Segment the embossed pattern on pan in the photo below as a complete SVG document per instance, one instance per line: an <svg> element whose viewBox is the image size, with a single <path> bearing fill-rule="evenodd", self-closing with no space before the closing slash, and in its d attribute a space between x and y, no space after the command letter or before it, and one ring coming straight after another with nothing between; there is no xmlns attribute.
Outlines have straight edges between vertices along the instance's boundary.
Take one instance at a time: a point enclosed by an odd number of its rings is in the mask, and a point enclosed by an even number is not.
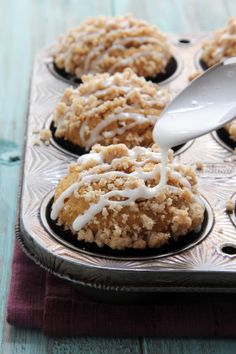
<svg viewBox="0 0 236 354"><path fill-rule="evenodd" d="M236 257L232 257L219 251L221 245L234 243L236 235L236 229L225 209L225 203L235 193L236 177L236 166L232 152L222 147L210 134L196 139L189 148L175 156L174 160L178 163L194 165L196 160L200 160L203 164L203 170L197 172L199 176L199 189L202 196L206 199L213 210L214 216L214 224L208 236L195 246L176 254L172 254L162 258L156 258L135 260L111 259L82 253L65 246L47 232L40 221L39 212L42 201L50 191L54 189L58 181L67 171L68 164L75 161L75 157L55 148L54 144L33 146L35 138L34 129L44 127L46 121L55 108L64 90L68 85L64 82L55 78L48 70L47 65L50 50L44 50L36 59L33 72L25 149L21 199L20 208L20 232L18 236L32 257L45 268L58 275L81 285L87 285L93 288L101 288L125 291L180 291L184 289L190 291L202 290L213 291L236 291ZM176 55L182 59L183 69L175 79L169 82L168 86L173 95L177 93L188 84L188 76L196 70L194 58L200 48L202 36L188 36L191 40L191 45L177 45L179 36L173 35L169 37L173 43Z"/></svg>

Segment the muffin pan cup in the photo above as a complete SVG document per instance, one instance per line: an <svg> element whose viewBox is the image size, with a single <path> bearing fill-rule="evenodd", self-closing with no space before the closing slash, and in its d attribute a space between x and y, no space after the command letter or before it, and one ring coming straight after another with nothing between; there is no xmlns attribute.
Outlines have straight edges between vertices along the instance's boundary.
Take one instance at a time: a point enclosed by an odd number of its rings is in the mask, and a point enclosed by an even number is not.
<svg viewBox="0 0 236 354"><path fill-rule="evenodd" d="M50 59L50 49L46 49L39 54L34 63L29 104L29 112L26 122L25 147L23 157L16 235L26 253L39 265L56 275L70 281L88 294L108 300L114 299L114 293L122 301L126 301L129 296L136 297L163 292L236 292L236 254L232 254L232 250L236 245L235 211L230 216L225 210L225 203L232 197L235 203L236 169L236 163L232 152L223 147L209 134L195 140L188 148L181 151L174 157L174 162L195 166L195 161L200 160L203 164L203 170L197 172L199 180L199 190L207 208L207 216L204 228L206 234L200 234L197 240L184 249L158 254L158 250L147 256L138 255L132 256L122 255L109 256L105 254L91 252L67 245L54 235L45 223L47 205L60 178L66 174L69 163L76 161L77 156L67 153L62 149L58 149L52 141L48 146L42 143L38 146L33 145L36 138L34 130L44 128L68 84L51 74L47 66ZM166 84L173 96L188 84L188 76L197 70L194 59L200 48L203 36L189 36L170 35L169 38L172 43L175 57L181 58L181 69L176 77ZM190 43L178 42L183 38Z"/></svg>
<svg viewBox="0 0 236 354"><path fill-rule="evenodd" d="M48 117L50 118L46 121L45 128L45 129L49 129L51 131L52 135L50 139L51 144L60 151L73 157L77 158L82 155L88 153L85 149L79 146L74 144L69 141L64 139L65 138L59 138L55 136L55 133L56 129L53 122L52 117ZM187 149L193 144L193 140L191 140L187 142L187 143L179 145L175 147L173 147L174 155L175 156L182 153Z"/></svg>
<svg viewBox="0 0 236 354"><path fill-rule="evenodd" d="M157 248L135 249L128 248L123 250L114 250L107 246L99 247L94 242L92 243L82 241L78 241L75 235L69 230L65 231L63 226L58 226L57 223L50 218L51 207L53 202L54 190L46 196L41 205L40 210L40 217L43 225L49 234L67 247L85 254L93 256L103 257L108 259L130 261L135 260L137 261L164 257L179 253L196 245L204 239L210 232L214 222L214 217L212 209L206 200L201 196L201 203L205 205L205 211L203 223L199 229L188 233L188 235L180 236L178 240L170 239L169 243Z"/></svg>
<svg viewBox="0 0 236 354"><path fill-rule="evenodd" d="M228 132L223 128L217 130L213 132L212 131L212 135L219 144L226 149L233 152L236 147L236 141L232 140L229 136Z"/></svg>
<svg viewBox="0 0 236 354"><path fill-rule="evenodd" d="M160 73L153 77L146 77L146 80L151 81L156 84L165 84L172 80L178 75L181 70L181 62L179 58L173 55L167 64L166 68L164 73ZM60 69L56 67L57 66L53 63L53 59L52 58L48 60L47 65L48 69L52 75L54 75L57 79L61 80L69 85L76 86L77 86L82 83L82 80L74 75L67 73L64 69Z"/></svg>

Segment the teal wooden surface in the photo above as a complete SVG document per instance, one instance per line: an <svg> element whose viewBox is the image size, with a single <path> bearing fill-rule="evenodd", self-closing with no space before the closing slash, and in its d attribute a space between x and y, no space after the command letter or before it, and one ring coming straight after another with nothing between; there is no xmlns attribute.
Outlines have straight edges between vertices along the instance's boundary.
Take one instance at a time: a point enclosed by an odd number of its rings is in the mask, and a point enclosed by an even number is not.
<svg viewBox="0 0 236 354"><path fill-rule="evenodd" d="M67 0L0 0L0 65L1 69L0 88L0 193L1 197L0 210L0 297L1 301L0 314L0 353L52 354L83 353L99 354L110 353L151 353L155 354L206 353L229 354L236 352L236 341L232 340L157 339L145 338L124 339L120 338L79 338L65 339L47 338L38 331L26 330L10 327L5 320L5 312L9 282L11 261L14 238L14 228L19 170L19 164L18 159L23 141L23 129L28 100L28 91L32 61L36 52L51 42L56 36L72 26L76 25L86 17L102 14L113 15L130 12L159 26L164 31L188 33L202 31L208 31L223 26L229 16L236 16L236 2L232 0Z"/></svg>

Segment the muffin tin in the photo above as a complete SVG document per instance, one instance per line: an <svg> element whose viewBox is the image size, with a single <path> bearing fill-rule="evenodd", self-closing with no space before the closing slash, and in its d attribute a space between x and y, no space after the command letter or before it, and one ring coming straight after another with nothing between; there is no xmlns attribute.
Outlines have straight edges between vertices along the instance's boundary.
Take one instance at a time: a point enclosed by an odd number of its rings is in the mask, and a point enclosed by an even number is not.
<svg viewBox="0 0 236 354"><path fill-rule="evenodd" d="M203 170L197 172L201 197L206 206L204 225L196 234L188 235L185 242L167 246L161 249L135 252L102 250L95 247L71 242L70 236L67 240L62 238L60 230L52 225L47 217L54 189L59 179L66 174L68 165L76 159L78 152L70 151L59 142L52 138L49 146L44 145L34 146L35 129L50 128L52 112L67 86L76 83L55 72L50 55L50 48L46 48L38 55L35 61L32 77L28 117L26 122L25 145L22 168L21 189L19 201L19 213L16 234L24 250L36 263L58 276L69 280L85 292L98 298L111 300L115 297L124 300L131 296L140 296L169 291L202 291L223 292L236 291L236 221L235 210L231 215L225 212L225 202L231 198L235 203L236 165L231 145L226 145L216 133L206 135L188 143L175 152L175 162L195 166L195 161L200 160L203 164ZM176 72L160 84L168 87L174 96L188 84L188 76L199 68L200 52L201 43L205 36L190 36L169 35L177 65Z"/></svg>

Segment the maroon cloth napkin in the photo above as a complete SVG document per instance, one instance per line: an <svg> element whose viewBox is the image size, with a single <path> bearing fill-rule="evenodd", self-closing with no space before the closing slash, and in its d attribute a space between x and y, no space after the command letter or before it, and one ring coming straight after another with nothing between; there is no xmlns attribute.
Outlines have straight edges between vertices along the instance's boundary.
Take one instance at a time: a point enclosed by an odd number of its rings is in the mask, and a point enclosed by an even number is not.
<svg viewBox="0 0 236 354"><path fill-rule="evenodd" d="M11 325L41 329L46 335L67 336L83 335L102 336L149 336L172 337L236 337L236 306L235 295L217 295L209 294L205 295L175 294L175 293L163 296L157 296L157 303L144 305L118 305L95 302L82 295L70 284L46 272L26 257L16 242L13 263L12 276L7 309L7 320Z"/></svg>

